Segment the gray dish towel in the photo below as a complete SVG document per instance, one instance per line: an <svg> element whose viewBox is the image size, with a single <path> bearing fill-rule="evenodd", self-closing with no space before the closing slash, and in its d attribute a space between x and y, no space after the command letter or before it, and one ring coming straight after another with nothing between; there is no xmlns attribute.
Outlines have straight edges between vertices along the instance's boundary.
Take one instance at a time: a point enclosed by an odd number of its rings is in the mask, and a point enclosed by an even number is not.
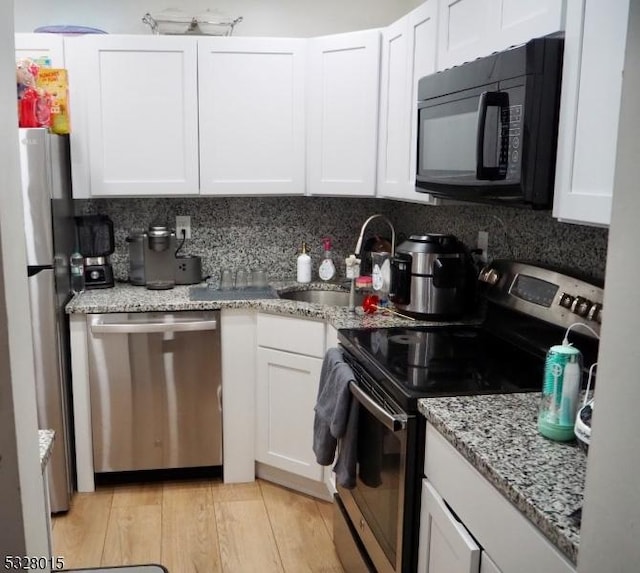
<svg viewBox="0 0 640 573"><path fill-rule="evenodd" d="M330 465L334 461L337 444L340 438L340 449L334 470L338 484L344 487L354 488L356 479L357 416L358 410L357 402L351 396L349 385L354 378L353 371L343 359L342 352L337 348L330 348L325 355L321 371L317 401L315 408L313 447L317 462L321 465Z"/></svg>

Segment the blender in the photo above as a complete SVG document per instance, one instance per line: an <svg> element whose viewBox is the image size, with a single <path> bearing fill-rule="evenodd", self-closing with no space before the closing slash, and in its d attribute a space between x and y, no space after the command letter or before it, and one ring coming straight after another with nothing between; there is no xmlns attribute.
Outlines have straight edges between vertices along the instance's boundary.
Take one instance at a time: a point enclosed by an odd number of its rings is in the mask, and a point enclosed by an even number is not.
<svg viewBox="0 0 640 573"><path fill-rule="evenodd" d="M108 258L114 251L114 238L113 223L107 215L94 215L76 216L75 221L78 250L84 258L85 289L91 289L110 288L114 286L114 279L112 266Z"/></svg>

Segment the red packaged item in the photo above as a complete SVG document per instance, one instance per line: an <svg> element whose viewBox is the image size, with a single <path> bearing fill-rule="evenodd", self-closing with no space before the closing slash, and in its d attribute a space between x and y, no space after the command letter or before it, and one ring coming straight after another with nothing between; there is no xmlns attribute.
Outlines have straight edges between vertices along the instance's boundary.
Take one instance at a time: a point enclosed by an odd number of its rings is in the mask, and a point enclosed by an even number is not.
<svg viewBox="0 0 640 573"><path fill-rule="evenodd" d="M39 127L38 121L36 115L36 109L38 98L36 90L32 88L26 88L23 93L21 98L19 101L19 127Z"/></svg>
<svg viewBox="0 0 640 573"><path fill-rule="evenodd" d="M51 123L51 96L45 92L31 88L26 88L19 102L19 127L50 127Z"/></svg>

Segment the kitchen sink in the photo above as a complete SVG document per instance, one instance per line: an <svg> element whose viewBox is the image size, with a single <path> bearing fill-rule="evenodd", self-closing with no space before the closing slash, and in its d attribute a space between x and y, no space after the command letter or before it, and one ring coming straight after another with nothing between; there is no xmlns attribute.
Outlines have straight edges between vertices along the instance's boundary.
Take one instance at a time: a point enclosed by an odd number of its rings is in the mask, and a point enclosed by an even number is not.
<svg viewBox="0 0 640 573"><path fill-rule="evenodd" d="M349 305L349 291L339 291L315 289L307 289L305 290L299 290L287 291L278 293L279 298L289 300L336 306L343 306L345 307ZM355 293L355 305L358 306L362 303L363 295Z"/></svg>

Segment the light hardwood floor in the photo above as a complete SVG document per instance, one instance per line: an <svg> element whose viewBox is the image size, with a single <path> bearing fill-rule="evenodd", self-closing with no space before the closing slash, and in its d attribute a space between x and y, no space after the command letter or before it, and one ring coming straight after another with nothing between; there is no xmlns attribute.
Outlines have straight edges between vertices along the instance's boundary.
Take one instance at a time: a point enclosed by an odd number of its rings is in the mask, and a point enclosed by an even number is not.
<svg viewBox="0 0 640 573"><path fill-rule="evenodd" d="M342 572L332 541L332 508L329 504L261 480L248 484L225 485L219 480L102 487L92 494L75 494L68 514L54 517L53 524L54 555L64 557L65 568L75 568L150 563L161 563L172 573Z"/></svg>

